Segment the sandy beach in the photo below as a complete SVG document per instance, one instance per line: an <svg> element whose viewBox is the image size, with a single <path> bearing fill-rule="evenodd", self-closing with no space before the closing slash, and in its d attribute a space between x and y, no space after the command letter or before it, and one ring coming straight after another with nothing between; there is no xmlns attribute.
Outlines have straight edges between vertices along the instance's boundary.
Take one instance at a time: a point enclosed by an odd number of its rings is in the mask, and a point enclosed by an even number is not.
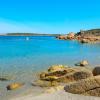
<svg viewBox="0 0 100 100"><path fill-rule="evenodd" d="M12 100L100 100L100 98L98 97L89 96L85 96L74 94L68 93L63 90L50 94L47 94L47 93L37 96L34 97L34 96L31 95L33 94L21 97L17 98L19 97L11 99Z"/></svg>

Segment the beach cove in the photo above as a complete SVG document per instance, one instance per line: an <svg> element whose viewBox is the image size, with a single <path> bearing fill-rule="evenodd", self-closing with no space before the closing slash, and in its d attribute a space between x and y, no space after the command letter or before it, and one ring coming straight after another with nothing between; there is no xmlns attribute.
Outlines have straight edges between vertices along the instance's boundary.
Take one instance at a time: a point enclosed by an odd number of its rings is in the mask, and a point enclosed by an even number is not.
<svg viewBox="0 0 100 100"><path fill-rule="evenodd" d="M88 60L91 67L94 67L100 64L99 62L100 60L100 43L92 44L82 44L75 40L61 40L61 41L52 36L31 36L27 37L29 38L27 41L26 37L28 36L1 36L0 39L0 73L1 77L9 77L7 78L11 80L9 81L1 81L0 88L0 92L2 100L9 99L14 97L23 95L27 95L33 92L34 96L41 94L43 90L42 89L42 88L33 87L31 84L33 81L37 79L37 73L43 71L52 65L62 65L60 64L71 66L69 67L73 67L75 66L74 64L80 61L85 59ZM25 83L25 86L20 89L13 91L8 91L6 90L6 86L13 82L20 82Z"/></svg>

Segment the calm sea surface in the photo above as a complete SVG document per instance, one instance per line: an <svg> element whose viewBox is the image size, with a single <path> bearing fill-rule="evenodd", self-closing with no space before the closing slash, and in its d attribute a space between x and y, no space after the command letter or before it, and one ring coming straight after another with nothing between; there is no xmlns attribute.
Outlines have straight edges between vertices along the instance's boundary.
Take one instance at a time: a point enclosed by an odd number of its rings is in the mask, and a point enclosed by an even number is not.
<svg viewBox="0 0 100 100"><path fill-rule="evenodd" d="M80 60L87 59L90 63L90 65L94 66L100 64L100 43L94 44L81 44L77 41L58 40L54 37L44 36L32 36L27 38L26 36L0 36L0 76L6 76L11 78L12 80L13 81L4 82L0 82L0 88L4 94L3 94L2 98L6 95L11 95L11 93L7 92L5 94L6 89L5 86L11 82L16 82L20 81L25 83L26 81L26 84L30 83L30 81L33 81L35 76L34 73L39 71L47 69L50 65L59 64L74 66L74 64L80 61Z"/></svg>

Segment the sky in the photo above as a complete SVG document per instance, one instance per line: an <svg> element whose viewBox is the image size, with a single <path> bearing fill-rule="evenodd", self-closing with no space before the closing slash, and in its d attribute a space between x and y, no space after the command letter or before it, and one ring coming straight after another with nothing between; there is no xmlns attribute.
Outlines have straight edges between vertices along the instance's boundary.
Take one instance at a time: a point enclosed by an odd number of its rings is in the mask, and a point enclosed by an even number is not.
<svg viewBox="0 0 100 100"><path fill-rule="evenodd" d="M54 34L63 33L76 32L80 31L80 29L84 30L91 29L100 28L100 0L0 0L0 32L1 34L5 33L14 32L22 32L41 33L49 33Z"/></svg>

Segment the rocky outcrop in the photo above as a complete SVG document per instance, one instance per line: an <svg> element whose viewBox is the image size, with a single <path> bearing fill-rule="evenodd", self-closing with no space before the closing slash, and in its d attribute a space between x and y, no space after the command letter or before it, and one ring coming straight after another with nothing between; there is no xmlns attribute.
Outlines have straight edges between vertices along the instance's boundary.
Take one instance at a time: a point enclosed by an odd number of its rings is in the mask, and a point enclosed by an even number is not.
<svg viewBox="0 0 100 100"><path fill-rule="evenodd" d="M96 67L93 69L93 75L95 76L100 75L100 66Z"/></svg>
<svg viewBox="0 0 100 100"><path fill-rule="evenodd" d="M75 94L80 94L87 95L96 96L100 96L100 75L98 76L92 77L85 79L84 79L80 81L74 82L66 85L64 89L65 89L66 92L69 92Z"/></svg>
<svg viewBox="0 0 100 100"><path fill-rule="evenodd" d="M61 35L57 37L58 39L67 40L71 40L75 39L75 33L71 32L71 33L65 35Z"/></svg>
<svg viewBox="0 0 100 100"><path fill-rule="evenodd" d="M9 84L7 87L7 90L14 90L19 88L25 84L22 83L11 83L13 84Z"/></svg>
<svg viewBox="0 0 100 100"><path fill-rule="evenodd" d="M57 37L58 39L67 40L77 40L81 43L95 43L100 42L100 29L95 29L91 30L87 30L83 31L85 30L80 30L80 32L78 32L75 34L72 32L68 34L64 35L61 35Z"/></svg>
<svg viewBox="0 0 100 100"><path fill-rule="evenodd" d="M47 87L45 88L51 87L45 91L48 93L51 93L57 91L57 88L59 91L62 87L63 86L59 87L59 86L63 84L67 84L64 89L65 89L66 92L69 92L75 94L89 95L94 96L100 96L100 79L99 68L97 67L93 69L89 67L86 66L87 64L88 66L88 61L84 60L79 63L80 66L78 67L68 67L68 66L66 67L62 65L56 65L50 66L50 67L46 72L42 72L40 75L40 79L38 80L34 83L31 84L34 86ZM81 66L85 66L86 67L79 67ZM99 76L96 76L97 75Z"/></svg>
<svg viewBox="0 0 100 100"><path fill-rule="evenodd" d="M46 89L47 94L48 93L51 93L56 91L62 89L62 85L61 87L62 83L63 85L67 84L64 89L65 89L66 92L69 92L74 94L78 94L94 96L100 96L100 70L99 72L100 68L100 67L95 67L94 69L90 67L86 66L89 64L87 60L84 60L77 64L79 66L77 67L71 67L60 65L56 65L50 66L47 70L47 71L40 73L40 79L33 83L31 84L34 86L46 87L47 91ZM47 89L49 87L51 88Z"/></svg>
<svg viewBox="0 0 100 100"><path fill-rule="evenodd" d="M92 71L85 67L80 68L82 67L75 67L73 68L69 67L65 67L62 65L57 65L59 66L56 65L55 67L55 65L51 67L47 70L49 71L45 73L44 72L40 74L40 79L44 81L50 81L51 83L54 82L59 82L63 83L61 82L66 83L76 81L83 79L85 79L89 77L93 76Z"/></svg>

